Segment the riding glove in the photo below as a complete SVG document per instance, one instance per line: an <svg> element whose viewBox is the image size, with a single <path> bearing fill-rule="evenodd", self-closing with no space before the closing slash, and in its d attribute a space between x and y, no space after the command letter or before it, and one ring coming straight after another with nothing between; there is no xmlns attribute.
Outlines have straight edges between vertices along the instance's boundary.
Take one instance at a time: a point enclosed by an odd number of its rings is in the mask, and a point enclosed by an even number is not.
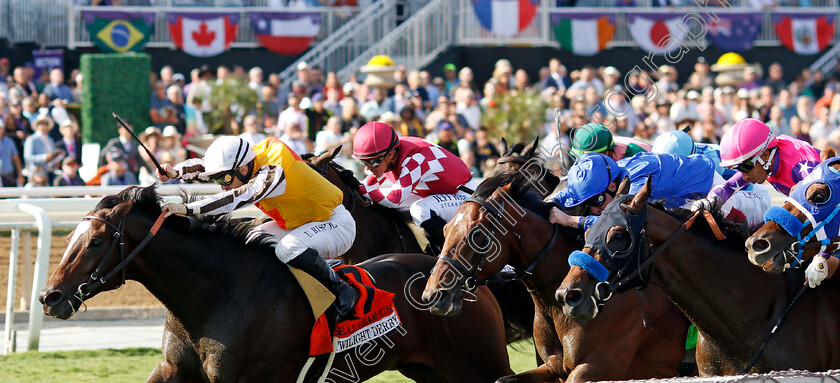
<svg viewBox="0 0 840 383"><path fill-rule="evenodd" d="M722 204L720 199L716 197L711 198L702 198L697 200L692 203L690 211L699 211L708 210L711 212L715 212L719 209Z"/></svg>
<svg viewBox="0 0 840 383"><path fill-rule="evenodd" d="M179 203L168 203L164 205L164 210L168 211L167 217L168 216L173 214L182 215L186 215L187 213L187 208L185 204Z"/></svg>
<svg viewBox="0 0 840 383"><path fill-rule="evenodd" d="M807 279L810 288L814 288L819 285L828 275L828 258L822 254L817 254L812 260L812 261L805 271L805 275Z"/></svg>

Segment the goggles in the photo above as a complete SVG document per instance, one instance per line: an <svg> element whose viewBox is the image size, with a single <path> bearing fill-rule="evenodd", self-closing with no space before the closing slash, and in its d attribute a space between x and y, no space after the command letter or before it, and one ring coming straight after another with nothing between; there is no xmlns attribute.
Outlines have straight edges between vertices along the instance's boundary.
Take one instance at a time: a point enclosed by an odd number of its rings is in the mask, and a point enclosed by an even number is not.
<svg viewBox="0 0 840 383"><path fill-rule="evenodd" d="M390 149L389 151L377 157L369 159L361 159L360 161L364 165L370 168L374 168L379 166L384 160L386 156L390 153Z"/></svg>
<svg viewBox="0 0 840 383"><path fill-rule="evenodd" d="M235 178L233 170L221 173L218 175L211 178L212 181L221 186L227 186L231 184Z"/></svg>
<svg viewBox="0 0 840 383"><path fill-rule="evenodd" d="M729 168L732 169L737 170L743 173L750 173L753 169L755 167L755 163L751 160L747 160L739 164Z"/></svg>

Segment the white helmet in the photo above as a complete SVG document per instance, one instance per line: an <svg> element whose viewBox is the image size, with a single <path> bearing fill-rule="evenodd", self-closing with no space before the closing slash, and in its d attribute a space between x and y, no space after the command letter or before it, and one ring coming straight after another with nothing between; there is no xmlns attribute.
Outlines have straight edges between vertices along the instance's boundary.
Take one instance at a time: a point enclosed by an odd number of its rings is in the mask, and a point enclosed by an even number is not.
<svg viewBox="0 0 840 383"><path fill-rule="evenodd" d="M204 157L204 166L205 170L201 175L212 178L215 175L236 169L240 166L247 164L255 158L255 153L248 142L241 138L234 136L222 136L217 139L209 146Z"/></svg>

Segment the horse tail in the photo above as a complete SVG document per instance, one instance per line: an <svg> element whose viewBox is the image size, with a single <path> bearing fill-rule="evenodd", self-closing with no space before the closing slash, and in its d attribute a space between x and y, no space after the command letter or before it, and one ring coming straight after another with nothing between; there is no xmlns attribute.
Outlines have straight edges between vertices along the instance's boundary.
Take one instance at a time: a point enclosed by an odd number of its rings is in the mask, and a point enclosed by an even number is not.
<svg viewBox="0 0 840 383"><path fill-rule="evenodd" d="M505 282L500 277L489 281L487 285L490 290L499 304L504 321L506 341L509 344L518 340L532 338L535 309L533 301L524 284L520 281Z"/></svg>

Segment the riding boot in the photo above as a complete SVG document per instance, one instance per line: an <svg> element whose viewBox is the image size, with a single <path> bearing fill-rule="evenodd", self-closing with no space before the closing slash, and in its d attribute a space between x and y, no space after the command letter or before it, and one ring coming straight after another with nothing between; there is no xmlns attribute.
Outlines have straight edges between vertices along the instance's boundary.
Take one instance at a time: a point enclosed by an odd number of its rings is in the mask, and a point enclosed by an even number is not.
<svg viewBox="0 0 840 383"><path fill-rule="evenodd" d="M310 248L288 262L289 265L305 271L321 283L332 293L336 296L335 305L337 312L337 321L343 320L348 314L352 312L354 304L359 294L351 285L340 279L333 269L329 267L325 261L320 256L316 250Z"/></svg>
<svg viewBox="0 0 840 383"><path fill-rule="evenodd" d="M444 229L446 222L433 211L431 211L431 217L420 225L425 231L431 247L435 252L434 256L439 254L445 242Z"/></svg>

